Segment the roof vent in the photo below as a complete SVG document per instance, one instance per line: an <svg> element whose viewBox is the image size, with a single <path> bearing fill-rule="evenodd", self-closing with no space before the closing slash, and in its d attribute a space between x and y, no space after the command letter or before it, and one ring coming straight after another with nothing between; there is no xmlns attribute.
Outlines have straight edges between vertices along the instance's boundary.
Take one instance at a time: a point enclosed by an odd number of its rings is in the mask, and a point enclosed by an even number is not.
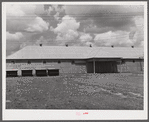
<svg viewBox="0 0 149 122"><path fill-rule="evenodd" d="M66 44L66 47L68 47L68 44Z"/></svg>
<svg viewBox="0 0 149 122"><path fill-rule="evenodd" d="M111 45L112 48L115 46Z"/></svg>
<svg viewBox="0 0 149 122"><path fill-rule="evenodd" d="M90 46L91 47L92 47L91 43Z"/></svg>
<svg viewBox="0 0 149 122"><path fill-rule="evenodd" d="M134 48L134 46L130 46L133 48Z"/></svg>
<svg viewBox="0 0 149 122"><path fill-rule="evenodd" d="M42 44L39 45L42 46Z"/></svg>

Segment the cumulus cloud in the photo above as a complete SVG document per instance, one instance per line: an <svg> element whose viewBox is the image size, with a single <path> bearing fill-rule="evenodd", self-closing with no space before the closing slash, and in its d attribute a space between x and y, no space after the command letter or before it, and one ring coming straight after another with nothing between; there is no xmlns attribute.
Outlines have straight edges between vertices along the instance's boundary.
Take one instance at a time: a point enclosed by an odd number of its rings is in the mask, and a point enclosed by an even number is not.
<svg viewBox="0 0 149 122"><path fill-rule="evenodd" d="M78 39L81 46L91 46L89 45L94 46L95 46L93 41L93 37L88 33L80 33L80 35L79 39Z"/></svg>
<svg viewBox="0 0 149 122"><path fill-rule="evenodd" d="M41 11L44 6L36 5L38 6L31 4L7 4L6 9L6 30L8 31L6 34L7 38L6 43L7 43L6 47L7 51L7 55L11 54L11 52L14 52L25 46L32 43L28 42L27 43L27 38L28 40L32 36L28 36L31 35L31 32L40 33L41 33L44 31L48 30L48 28L49 24L47 23L40 17L37 15L40 15L42 11ZM40 13L39 11L40 9ZM10 32L12 33L9 33Z"/></svg>
<svg viewBox="0 0 149 122"><path fill-rule="evenodd" d="M48 16L49 14L52 19L54 17L55 20L59 21L65 14L65 10L63 5L59 5L55 4L56 5L44 5L44 9L46 12Z"/></svg>
<svg viewBox="0 0 149 122"><path fill-rule="evenodd" d="M84 34L81 35L79 39L80 39L81 42L88 42L92 40L92 36L89 34L84 33Z"/></svg>
<svg viewBox="0 0 149 122"><path fill-rule="evenodd" d="M65 35L66 39L70 40L74 40L77 36L78 38L78 32L74 30L68 30L66 34Z"/></svg>
<svg viewBox="0 0 149 122"><path fill-rule="evenodd" d="M76 31L79 27L80 25L81 24L74 19L76 18L70 17L67 15L68 16L64 16L62 19L61 24L60 22L54 30L55 33L61 33L66 34L69 30L73 30Z"/></svg>
<svg viewBox="0 0 149 122"><path fill-rule="evenodd" d="M21 32L17 32L13 34L8 32L6 32L6 50L7 54L5 55L8 55L12 53L13 52L14 52L19 49L21 42L22 44L22 39L24 38L23 34Z"/></svg>
<svg viewBox="0 0 149 122"><path fill-rule="evenodd" d="M139 46L143 46L144 40L144 25L143 10L143 6L133 5L134 6L124 5L43 5L23 4L25 5L19 4L10 4L6 6L6 12L7 18L6 22L7 26L6 25L7 35L7 47L10 49L16 47L15 50L23 47L27 45L37 45L40 43L47 45L65 45L66 43L70 45L83 46L90 46L88 45L97 46L108 46L112 45L119 46L132 46L130 45ZM24 39L25 41L20 43L20 40Z"/></svg>
<svg viewBox="0 0 149 122"><path fill-rule="evenodd" d="M56 40L59 45L63 45L67 43L68 44L69 42L70 45L74 45L73 44L78 42L76 42L77 40L78 35L79 35L77 31L72 30L68 30L67 33L63 34L64 33L58 33L56 39Z"/></svg>
<svg viewBox="0 0 149 122"><path fill-rule="evenodd" d="M16 40L17 41L21 39L22 37L23 39L23 34L21 32L17 32L14 34L12 34L8 32L6 32L6 40Z"/></svg>
<svg viewBox="0 0 149 122"><path fill-rule="evenodd" d="M75 18L67 16L64 16L59 24L58 23L56 28L51 28L52 32L53 30L55 34L57 34L56 40L61 44L66 44L64 43L70 42L74 43L77 38L79 34L77 31L78 27L79 29L80 23L75 20Z"/></svg>
<svg viewBox="0 0 149 122"><path fill-rule="evenodd" d="M48 30L49 23L45 22L42 18L38 17L35 18L35 19L28 24L28 28L24 30L31 32L42 32Z"/></svg>
<svg viewBox="0 0 149 122"><path fill-rule="evenodd" d="M140 35L143 35L144 33L144 18L141 16L136 16L135 18L134 16L135 26L137 28L135 28L138 33L139 31Z"/></svg>
<svg viewBox="0 0 149 122"><path fill-rule="evenodd" d="M52 12L53 10L54 12L54 8L51 6L47 6L49 7L44 10L48 13L46 14L51 14Z"/></svg>
<svg viewBox="0 0 149 122"><path fill-rule="evenodd" d="M9 5L8 3L7 8L8 8L6 12L7 16L7 31L22 31L22 32L24 31L35 32L33 31L38 32L43 32L43 31L48 29L48 23L47 23L40 17L35 14L38 13L37 8L36 10L36 5L24 4L26 5L18 4L11 4ZM39 9L39 6L38 7Z"/></svg>
<svg viewBox="0 0 149 122"><path fill-rule="evenodd" d="M57 12L54 16L54 18L58 21L60 19L59 14L61 13Z"/></svg>
<svg viewBox="0 0 149 122"><path fill-rule="evenodd" d="M136 44L138 45L142 43L143 40L144 42L144 18L141 16L136 16L135 18L134 16L135 25L136 26L132 28L131 32L135 31L135 33L133 37L133 40L136 40Z"/></svg>
<svg viewBox="0 0 149 122"><path fill-rule="evenodd" d="M64 12L65 10L64 6L62 5L52 5L52 6L55 10L56 11L60 13Z"/></svg>
<svg viewBox="0 0 149 122"><path fill-rule="evenodd" d="M136 42L136 40L134 39L129 39L129 32L125 31L118 31L114 32L110 31L105 33L100 34L96 34L94 40L96 45L105 46L109 46L113 45L118 46L131 46L135 44Z"/></svg>
<svg viewBox="0 0 149 122"><path fill-rule="evenodd" d="M136 27L142 29L143 32L144 22L144 18L141 16L135 16L134 19Z"/></svg>

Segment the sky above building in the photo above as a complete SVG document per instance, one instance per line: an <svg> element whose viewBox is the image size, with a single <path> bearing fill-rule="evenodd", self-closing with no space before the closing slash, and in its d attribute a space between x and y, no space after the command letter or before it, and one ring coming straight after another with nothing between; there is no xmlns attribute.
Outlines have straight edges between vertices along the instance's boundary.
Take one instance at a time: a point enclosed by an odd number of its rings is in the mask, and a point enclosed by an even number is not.
<svg viewBox="0 0 149 122"><path fill-rule="evenodd" d="M90 44L93 46L112 46L110 45L119 46L131 46L133 45L137 47L143 46L144 38L144 6L140 5L83 5L53 4L12 4L6 4L6 50L7 56L21 49L26 46L31 45L38 45L41 43L44 45L63 45L67 44L71 46L89 46Z"/></svg>

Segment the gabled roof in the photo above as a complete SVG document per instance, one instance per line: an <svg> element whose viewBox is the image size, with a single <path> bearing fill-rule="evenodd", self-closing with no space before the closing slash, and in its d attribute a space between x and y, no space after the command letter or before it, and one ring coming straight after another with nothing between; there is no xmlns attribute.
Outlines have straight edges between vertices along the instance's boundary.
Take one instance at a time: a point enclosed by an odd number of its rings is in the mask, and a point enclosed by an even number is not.
<svg viewBox="0 0 149 122"><path fill-rule="evenodd" d="M7 57L7 59L80 59L97 58L127 58L129 59L143 57L143 48L133 47L135 48L129 47L92 47L81 47L67 46L69 47L61 46L28 46Z"/></svg>

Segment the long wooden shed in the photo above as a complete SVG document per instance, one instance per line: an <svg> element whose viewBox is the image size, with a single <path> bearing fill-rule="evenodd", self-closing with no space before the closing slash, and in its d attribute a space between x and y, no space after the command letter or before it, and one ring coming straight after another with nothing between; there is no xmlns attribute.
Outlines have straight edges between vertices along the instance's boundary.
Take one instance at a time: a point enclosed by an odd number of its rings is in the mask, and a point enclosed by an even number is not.
<svg viewBox="0 0 149 122"><path fill-rule="evenodd" d="M109 73L130 72L142 72L143 70L144 65L143 52L143 48L137 47L81 47L67 46L69 47L61 46L27 46L22 49L11 55L6 58L6 68L9 69L17 69L18 71L18 75L22 75L21 71L25 69L32 70L33 75L36 75L38 71L35 69L43 69L47 71L48 74L48 68L54 69L56 69L52 72L57 74L70 73ZM51 75L50 72L49 70L49 75Z"/></svg>

